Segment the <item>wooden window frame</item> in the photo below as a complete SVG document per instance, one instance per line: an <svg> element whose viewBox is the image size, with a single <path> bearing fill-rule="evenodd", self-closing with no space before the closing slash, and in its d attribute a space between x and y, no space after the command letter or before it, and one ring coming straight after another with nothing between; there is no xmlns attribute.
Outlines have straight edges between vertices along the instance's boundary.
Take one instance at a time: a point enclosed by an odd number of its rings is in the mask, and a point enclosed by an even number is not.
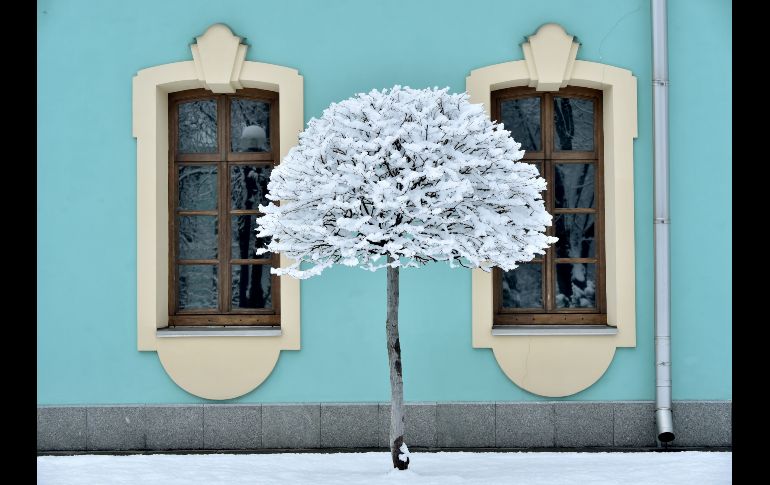
<svg viewBox="0 0 770 485"><path fill-rule="evenodd" d="M576 213L595 213L596 256L592 258L556 258L554 246L548 248L545 255L531 260L543 263L542 292L544 305L542 309L524 308L502 308L502 269L493 268L493 303L494 325L607 325L606 288L606 264L604 222L604 179L602 91L579 87L566 87L556 91L538 91L533 87L515 87L491 92L491 104L492 118L499 121L502 102L510 99L539 97L541 105L541 151L525 153L521 161L538 163L548 183L548 189L544 194L546 210L553 215ZM553 97L565 97L591 99L594 103L594 150L589 152L583 151L558 151L554 149ZM559 209L554 207L555 180L554 163L595 163L595 209ZM596 308L555 308L555 266L557 262L562 263L596 263ZM549 235L554 235L556 225L551 225L545 232Z"/></svg>
<svg viewBox="0 0 770 485"><path fill-rule="evenodd" d="M205 89L196 89L171 93L168 99L169 119L169 188L169 281L168 296L169 326L280 326L280 276L271 275L272 309L231 309L231 265L268 265L272 267L280 267L280 255L274 252L270 258L244 260L231 258L231 244L230 237L231 217L241 215L261 215L257 209L232 209L230 194L230 165L263 165L276 166L280 160L278 93L254 88L243 88L232 94L217 94ZM232 152L230 136L230 98L248 98L270 103L270 152ZM177 154L178 104L196 100L217 100L217 139L218 151L214 153ZM178 241L176 230L176 217L185 215L216 215L218 228L218 258L209 260L178 260L176 256ZM178 266L188 264L216 265L218 269L218 309L179 310L177 298ZM213 211L182 211L178 209L178 167L185 165L200 165L215 164L217 168L217 209Z"/></svg>

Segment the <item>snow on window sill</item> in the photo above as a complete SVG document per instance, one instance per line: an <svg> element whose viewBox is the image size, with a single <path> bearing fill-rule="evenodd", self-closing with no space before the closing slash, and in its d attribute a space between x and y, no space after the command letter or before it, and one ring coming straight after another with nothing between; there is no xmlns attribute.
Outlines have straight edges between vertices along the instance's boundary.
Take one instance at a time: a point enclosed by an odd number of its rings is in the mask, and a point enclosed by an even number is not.
<svg viewBox="0 0 770 485"><path fill-rule="evenodd" d="M496 325L492 327L492 335L498 336L515 335L521 336L544 335L616 335L618 331L617 327L606 325Z"/></svg>
<svg viewBox="0 0 770 485"><path fill-rule="evenodd" d="M242 337L246 336L263 337L273 337L282 335L281 327L277 326L196 326L182 327L178 326L156 329L156 336L160 338L199 337L224 336L229 337Z"/></svg>

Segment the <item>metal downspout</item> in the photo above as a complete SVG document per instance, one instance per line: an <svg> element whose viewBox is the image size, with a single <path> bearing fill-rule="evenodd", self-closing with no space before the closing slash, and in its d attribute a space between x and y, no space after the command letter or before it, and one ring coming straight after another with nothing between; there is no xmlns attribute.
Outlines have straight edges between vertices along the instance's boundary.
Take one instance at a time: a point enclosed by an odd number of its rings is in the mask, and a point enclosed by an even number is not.
<svg viewBox="0 0 770 485"><path fill-rule="evenodd" d="M670 327L670 265L669 261L670 241L669 196L669 143L668 88L669 84L667 50L667 0L651 0L652 14L653 60L653 132L654 154L654 270L655 334L656 396L655 411L657 435L659 441L665 443L673 441L672 397Z"/></svg>

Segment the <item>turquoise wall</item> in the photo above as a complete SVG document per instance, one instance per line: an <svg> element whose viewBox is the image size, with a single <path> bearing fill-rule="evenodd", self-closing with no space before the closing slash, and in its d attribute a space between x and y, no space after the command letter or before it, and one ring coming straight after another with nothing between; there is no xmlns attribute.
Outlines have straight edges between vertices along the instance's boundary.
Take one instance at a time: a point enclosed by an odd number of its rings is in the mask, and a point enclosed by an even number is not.
<svg viewBox="0 0 770 485"><path fill-rule="evenodd" d="M520 42L545 22L557 22L582 42L577 58L629 68L638 79L638 138L635 145L637 347L619 349L609 370L596 384L568 400L648 400L654 398L652 268L651 30L649 0L561 0L323 1L135 1L38 0L37 284L37 387L39 404L187 403L204 401L178 388L162 369L156 353L136 351L136 145L131 133L131 79L139 69L192 58L188 44L214 22L224 22L251 44L246 59L295 67L305 78L305 117L319 116L325 106L361 91L401 84L413 87L444 86L462 92L470 69L521 58ZM731 399L731 3L718 0L678 0L670 2L673 373L675 399ZM385 273L338 267L302 284L302 350L284 352L267 382L235 402L386 401L390 397L385 342ZM503 375L490 350L471 348L470 271L437 265L402 271L401 332L407 401L531 401L544 399L520 389Z"/></svg>

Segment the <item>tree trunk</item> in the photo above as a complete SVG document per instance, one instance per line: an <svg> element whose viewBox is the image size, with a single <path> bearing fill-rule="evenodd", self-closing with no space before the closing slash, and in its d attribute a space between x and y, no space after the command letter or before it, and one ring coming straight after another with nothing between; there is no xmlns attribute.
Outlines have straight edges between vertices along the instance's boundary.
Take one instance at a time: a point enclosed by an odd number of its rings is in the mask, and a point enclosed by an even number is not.
<svg viewBox="0 0 770 485"><path fill-rule="evenodd" d="M399 288L399 267L394 268L389 266L387 270L387 317L386 326L391 388L391 409L389 439L391 454L394 468L404 470L408 468L410 458L406 457L406 461L401 461L398 455L402 453L401 447L404 442L404 410L401 354L398 325ZM393 262L392 258L388 256L388 261Z"/></svg>

